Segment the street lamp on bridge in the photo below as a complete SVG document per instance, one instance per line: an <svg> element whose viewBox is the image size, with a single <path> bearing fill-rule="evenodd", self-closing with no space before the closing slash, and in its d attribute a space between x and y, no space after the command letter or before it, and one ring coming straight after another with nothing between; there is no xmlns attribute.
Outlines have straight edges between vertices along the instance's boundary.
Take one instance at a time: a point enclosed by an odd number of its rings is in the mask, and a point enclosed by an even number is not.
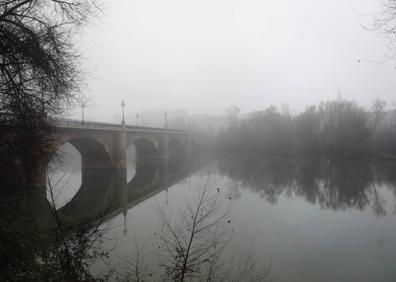
<svg viewBox="0 0 396 282"><path fill-rule="evenodd" d="M125 125L125 121L124 114L125 103L123 99L121 102L122 110L122 124Z"/></svg>
<svg viewBox="0 0 396 282"><path fill-rule="evenodd" d="M85 109L87 106L87 105L86 101L82 100L84 101L81 101L82 117L82 121L84 124L85 118Z"/></svg>
<svg viewBox="0 0 396 282"><path fill-rule="evenodd" d="M139 113L137 113L136 116L136 127L140 126L139 125Z"/></svg>

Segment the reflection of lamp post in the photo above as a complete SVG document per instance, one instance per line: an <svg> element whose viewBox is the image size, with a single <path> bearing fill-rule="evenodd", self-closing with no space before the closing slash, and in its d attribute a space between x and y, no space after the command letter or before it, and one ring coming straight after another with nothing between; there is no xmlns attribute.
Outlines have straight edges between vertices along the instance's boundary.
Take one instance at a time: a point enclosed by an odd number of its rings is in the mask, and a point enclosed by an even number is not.
<svg viewBox="0 0 396 282"><path fill-rule="evenodd" d="M140 126L139 125L139 113L137 113L136 116L136 127Z"/></svg>
<svg viewBox="0 0 396 282"><path fill-rule="evenodd" d="M122 124L125 124L124 112L125 104L124 100L121 101L122 111Z"/></svg>
<svg viewBox="0 0 396 282"><path fill-rule="evenodd" d="M124 221L124 225L123 232L124 236L126 235L128 230L127 229L127 223L126 225L127 219L127 211L128 210L124 209L123 214Z"/></svg>
<svg viewBox="0 0 396 282"><path fill-rule="evenodd" d="M166 130L167 126L167 114L165 111L164 118L164 127Z"/></svg>

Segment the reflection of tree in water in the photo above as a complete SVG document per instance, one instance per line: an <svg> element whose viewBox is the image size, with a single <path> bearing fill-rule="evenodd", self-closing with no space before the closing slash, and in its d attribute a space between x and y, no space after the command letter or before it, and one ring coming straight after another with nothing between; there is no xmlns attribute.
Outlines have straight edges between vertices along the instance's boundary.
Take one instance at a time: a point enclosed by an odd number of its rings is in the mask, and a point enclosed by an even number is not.
<svg viewBox="0 0 396 282"><path fill-rule="evenodd" d="M280 161L274 160L270 162L241 162L237 161L233 162L223 162L219 163L219 168L222 173L227 175L234 181L239 183L241 187L248 187L271 203L276 203L279 195L285 192L288 193L289 188L293 185L292 171L293 167L292 164L287 161Z"/></svg>
<svg viewBox="0 0 396 282"><path fill-rule="evenodd" d="M312 163L307 165L313 168L310 170L301 170L295 177L295 179L309 177L313 178L316 185L312 187L306 186L304 182L297 182L297 191L302 191L302 193L295 193L307 199L306 195L308 192L312 203L318 202L322 208L340 210L344 210L348 208L354 208L362 210L369 204L367 193L372 179L370 172L370 167L368 163L331 162L323 161L319 162L311 161L305 161ZM307 166L304 163L300 166Z"/></svg>
<svg viewBox="0 0 396 282"><path fill-rule="evenodd" d="M377 168L375 171L375 184L372 188L374 193L373 192L373 196L375 201L372 207L376 210L381 211L381 207L380 203L385 201L379 197L377 187L380 186L387 185L388 189L393 193L394 197L393 202L394 200L394 209L393 213L396 213L396 174L394 173L396 170L396 163L392 162L382 162L377 164Z"/></svg>
<svg viewBox="0 0 396 282"><path fill-rule="evenodd" d="M379 191L379 187L386 186L391 190L396 198L396 176L392 172L396 169L396 164L383 162L376 163L363 161L359 162L318 160L284 159L277 158L260 161L219 161L219 171L227 175L240 186L251 190L272 204L276 204L280 195L302 197L311 204L318 204L325 209L344 210L352 208L362 210L370 206L377 216L382 216L386 214L385 201Z"/></svg>

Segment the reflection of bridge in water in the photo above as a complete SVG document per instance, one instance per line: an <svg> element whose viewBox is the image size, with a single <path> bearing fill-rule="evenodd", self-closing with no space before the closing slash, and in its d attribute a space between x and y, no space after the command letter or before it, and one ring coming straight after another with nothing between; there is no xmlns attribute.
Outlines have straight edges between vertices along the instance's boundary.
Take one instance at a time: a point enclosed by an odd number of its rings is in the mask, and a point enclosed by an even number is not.
<svg viewBox="0 0 396 282"><path fill-rule="evenodd" d="M129 183L125 183L125 175L116 170L103 170L99 169L95 170L85 171L85 176L78 192L67 204L57 211L68 223L77 224L104 214L108 217L124 212L138 203L158 193L189 176L195 170L199 167L199 162L197 158L194 163L191 158L185 158L183 159L170 161L158 160L141 160L136 162L136 174Z"/></svg>
<svg viewBox="0 0 396 282"><path fill-rule="evenodd" d="M58 146L69 143L81 154L82 183L80 188L74 197L63 207L59 209L59 213L71 223L78 223L88 219L93 218L102 213L111 214L118 213L147 197L168 187L186 177L190 172L193 166L191 160L197 159L200 150L206 144L202 132L143 127L127 126L124 122L120 125L105 123L77 121L76 120L55 120L57 131ZM134 146L136 150L136 175L128 184L126 175L127 165L126 157L129 146ZM39 185L44 187L45 173L40 179Z"/></svg>

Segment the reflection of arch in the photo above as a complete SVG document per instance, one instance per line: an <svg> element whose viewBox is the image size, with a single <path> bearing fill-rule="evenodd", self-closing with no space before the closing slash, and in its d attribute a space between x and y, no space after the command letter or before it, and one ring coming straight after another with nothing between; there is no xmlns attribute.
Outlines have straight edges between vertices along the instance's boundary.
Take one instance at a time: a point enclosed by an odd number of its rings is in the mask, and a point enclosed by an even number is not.
<svg viewBox="0 0 396 282"><path fill-rule="evenodd" d="M158 152L156 148L154 143L149 139L144 137L140 137L133 142L135 144L136 148L136 154L137 160L142 159L154 159L158 158Z"/></svg>
<svg viewBox="0 0 396 282"><path fill-rule="evenodd" d="M187 177L192 168L185 165L177 171L172 171L168 169L168 162L165 160L141 160L136 162L136 174L128 184L125 183L125 175L117 175L117 171L98 171L99 174L95 175L95 171L90 171L89 183L83 185L75 197L57 212L71 224L79 224L102 216L109 215L112 217L117 214L124 212L137 203L146 199ZM193 170L197 169L196 165ZM185 164L185 162L180 163Z"/></svg>
<svg viewBox="0 0 396 282"><path fill-rule="evenodd" d="M101 170L90 170L85 172L85 176L81 186L77 193L66 205L59 209L59 214L71 221L80 221L83 219L94 218L106 210L111 203L112 198L111 195L112 191L110 190L113 173L111 170Z"/></svg>
<svg viewBox="0 0 396 282"><path fill-rule="evenodd" d="M137 161L136 166L136 174L131 181L127 184L128 194L128 202L133 201L138 195L147 193L147 188L153 181L158 175L159 166L159 162L154 160L140 160L142 161Z"/></svg>

